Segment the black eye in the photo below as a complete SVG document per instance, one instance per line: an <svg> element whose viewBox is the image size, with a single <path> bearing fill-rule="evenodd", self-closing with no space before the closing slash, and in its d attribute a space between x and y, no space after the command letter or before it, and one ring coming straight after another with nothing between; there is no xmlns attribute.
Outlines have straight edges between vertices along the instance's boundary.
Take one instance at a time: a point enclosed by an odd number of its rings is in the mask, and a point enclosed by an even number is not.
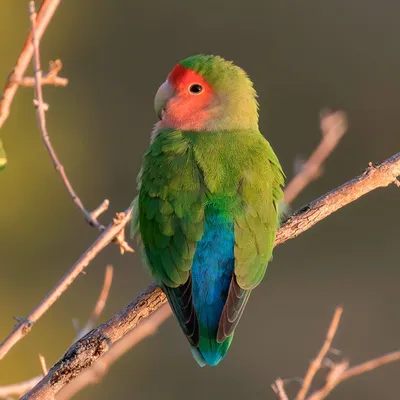
<svg viewBox="0 0 400 400"><path fill-rule="evenodd" d="M189 92L193 94L199 94L203 91L203 87L199 84L193 84L189 86Z"/></svg>

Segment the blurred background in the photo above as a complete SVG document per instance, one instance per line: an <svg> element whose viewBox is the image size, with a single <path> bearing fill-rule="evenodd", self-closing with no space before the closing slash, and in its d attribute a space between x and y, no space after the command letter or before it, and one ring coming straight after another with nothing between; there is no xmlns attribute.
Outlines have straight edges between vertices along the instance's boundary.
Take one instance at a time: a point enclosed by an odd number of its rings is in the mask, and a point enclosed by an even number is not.
<svg viewBox="0 0 400 400"><path fill-rule="evenodd" d="M399 95L400 91L399 2L363 0L308 1L228 0L183 1L71 0L61 4L41 43L42 64L60 57L65 65L62 74L71 80L67 88L45 87L45 101L51 105L47 117L50 136L77 192L90 210L107 197L111 201L110 209L101 219L106 224L116 212L125 209L137 193L135 181L154 121L153 95L172 67L182 58L202 51L219 54L245 68L255 83L261 106L260 126L278 155L289 178L293 175L293 161L297 155L308 156L320 140L319 112L322 107L341 108L348 113L350 129L326 165L324 176L305 190L292 206L297 208L364 171L369 161L378 162L400 151ZM354 364L396 349L400 346L399 189L392 187L378 190L347 206L296 239L278 247L264 283L254 292L227 358L216 368L199 369L175 320L169 318L157 335L146 340L117 362L101 383L80 393L78 399L139 398L143 400L164 399L274 399L270 386L276 377L303 376L310 360L320 348L336 304L344 303L344 316L334 343ZM0 339L6 337L14 323L12 316L25 316L59 280L98 235L84 221L64 189L41 142L32 105L33 90L21 87L12 106L12 114L0 132L10 162L0 177ZM144 289L151 280L137 253L120 256L116 246L108 247L24 339L0 363L0 386L40 374L38 352L52 365L67 350L75 334L71 319L85 323L101 288L106 263L115 265L115 279L102 321L111 316ZM30 28L26 1L2 0L0 19L0 82L6 81ZM329 397L333 400L399 399L398 377L400 370L399 362L345 382Z"/></svg>

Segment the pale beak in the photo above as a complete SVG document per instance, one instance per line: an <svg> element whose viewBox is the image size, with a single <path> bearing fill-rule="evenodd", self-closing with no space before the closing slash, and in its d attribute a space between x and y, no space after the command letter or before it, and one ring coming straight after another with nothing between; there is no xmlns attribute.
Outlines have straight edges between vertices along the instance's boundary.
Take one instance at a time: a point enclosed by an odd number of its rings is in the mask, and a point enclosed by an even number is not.
<svg viewBox="0 0 400 400"><path fill-rule="evenodd" d="M157 115L160 120L162 119L163 112L164 112L167 104L170 98L174 96L174 91L172 87L169 83L168 81L165 81L159 88L156 94L154 102L154 107Z"/></svg>

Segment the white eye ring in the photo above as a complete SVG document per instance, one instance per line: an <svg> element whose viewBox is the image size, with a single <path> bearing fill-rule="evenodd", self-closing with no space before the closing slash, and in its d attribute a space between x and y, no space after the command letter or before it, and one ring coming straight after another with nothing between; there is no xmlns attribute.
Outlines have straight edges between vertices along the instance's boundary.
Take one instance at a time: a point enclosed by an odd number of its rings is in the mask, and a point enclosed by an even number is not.
<svg viewBox="0 0 400 400"><path fill-rule="evenodd" d="M204 90L202 85L195 83L196 84L191 84L188 89L189 93L193 94L194 95L198 95L202 93L203 91Z"/></svg>

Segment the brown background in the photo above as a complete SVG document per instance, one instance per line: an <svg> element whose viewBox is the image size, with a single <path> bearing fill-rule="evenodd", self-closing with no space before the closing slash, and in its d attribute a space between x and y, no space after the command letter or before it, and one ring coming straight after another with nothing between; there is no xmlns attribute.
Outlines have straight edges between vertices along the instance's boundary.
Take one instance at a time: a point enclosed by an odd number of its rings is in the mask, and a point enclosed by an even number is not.
<svg viewBox="0 0 400 400"><path fill-rule="evenodd" d="M275 148L290 178L294 157L309 154L320 139L317 113L326 106L343 109L349 114L350 130L327 164L325 175L295 200L294 209L362 172L370 161L381 161L400 150L399 90L400 86L399 16L400 5L397 1L347 0L324 1L216 0L195 1L70 0L62 3L42 43L42 62L61 57L71 84L66 88L45 88L45 100L50 103L47 128L72 181L88 208L95 208L105 197L111 200L111 210L101 219L107 223L114 212L124 209L135 195L135 180L155 117L152 105L155 90L178 60L197 52L213 52L233 60L246 69L254 81L261 100L261 128ZM400 347L399 188L380 189L326 219L310 231L277 249L265 281L252 296L228 357L218 368L198 369L174 320L167 321L158 335L137 346L113 367L102 383L80 394L79 399L137 398L143 400L162 399L274 399L269 384L278 376L301 376L320 345L334 309L339 302L345 305L344 317L334 345L356 363ZM0 133L9 156L8 170L0 174L0 337L4 338L13 326L12 315L24 315L40 300L95 238L97 233L87 226L66 194L41 143L32 106L32 89L19 89L10 118ZM100 289L106 262L115 264L115 280L103 318L109 317L139 293L151 281L137 254L120 257L116 247L110 247L97 259L24 340L15 347L0 364L0 385L28 378L40 372L37 354L42 353L51 365L65 352L73 337L72 317L85 322ZM398 400L400 364L394 364L344 383L330 396L334 400ZM28 29L27 1L3 0L0 9L0 81L4 81L18 54Z"/></svg>

